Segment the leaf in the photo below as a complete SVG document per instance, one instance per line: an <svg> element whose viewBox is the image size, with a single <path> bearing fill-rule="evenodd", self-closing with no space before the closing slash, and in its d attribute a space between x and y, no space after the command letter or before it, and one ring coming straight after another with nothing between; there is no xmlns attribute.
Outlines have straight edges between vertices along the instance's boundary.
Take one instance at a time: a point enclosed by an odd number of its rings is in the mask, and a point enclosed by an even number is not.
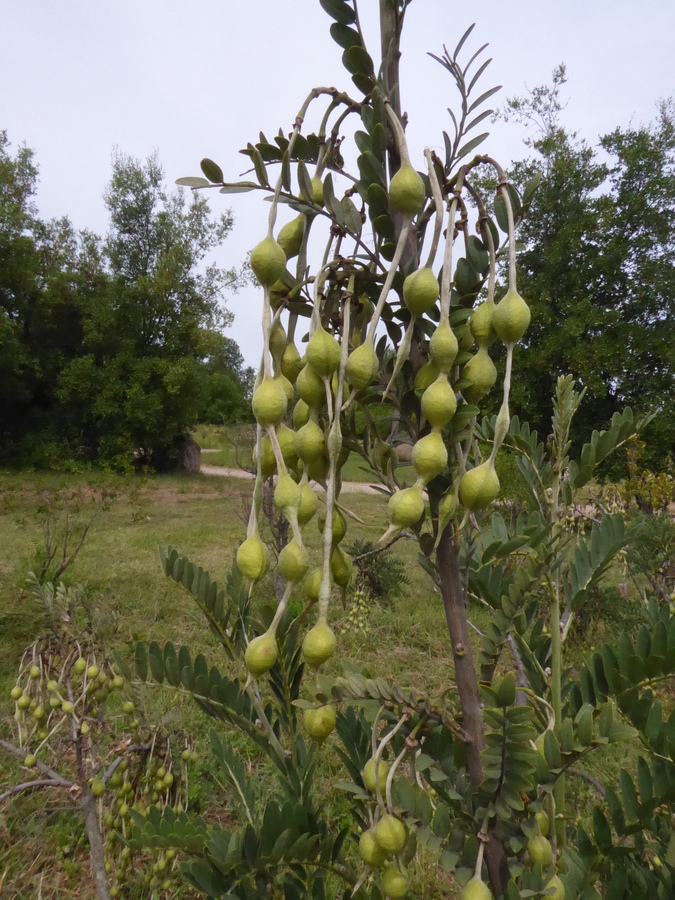
<svg viewBox="0 0 675 900"><path fill-rule="evenodd" d="M468 115L472 112L487 99L493 95L500 90L502 86L498 85L486 91L482 94L475 100L472 103L468 108L467 113Z"/></svg>
<svg viewBox="0 0 675 900"><path fill-rule="evenodd" d="M144 644L137 642L135 648L135 655L134 662L137 675L141 681L146 682L148 670L147 653Z"/></svg>
<svg viewBox="0 0 675 900"><path fill-rule="evenodd" d="M200 166L204 174L209 181L213 183L222 183L224 180L223 172L220 166L212 160L208 158L205 158L201 160Z"/></svg>
<svg viewBox="0 0 675 900"><path fill-rule="evenodd" d="M257 149L251 145L250 145L252 152L252 158L254 165L256 176L261 186L266 188L270 187L264 162L260 153Z"/></svg>
<svg viewBox="0 0 675 900"><path fill-rule="evenodd" d="M198 187L206 187L210 186L210 182L205 178L197 176L188 176L184 177L181 177L175 180L176 185L191 187L193 188Z"/></svg>
<svg viewBox="0 0 675 900"><path fill-rule="evenodd" d="M337 22L331 25L329 30L332 38L337 44L345 49L348 49L354 46L361 46L362 42L361 37L358 31Z"/></svg>
<svg viewBox="0 0 675 900"><path fill-rule="evenodd" d="M456 60L458 55L464 44L472 32L475 27L476 23L472 23L462 36L459 41L457 45L453 54L453 60Z"/></svg>
<svg viewBox="0 0 675 900"><path fill-rule="evenodd" d="M374 66L371 58L365 49L361 46L353 46L345 50L342 57L343 64L348 71L353 75L359 75L371 78L374 76ZM369 93L369 88L366 88L365 93Z"/></svg>
<svg viewBox="0 0 675 900"><path fill-rule="evenodd" d="M523 205L527 205L532 199L540 183L543 176L543 172L537 172L533 177L525 186L523 193Z"/></svg>
<svg viewBox="0 0 675 900"><path fill-rule="evenodd" d="M349 5L341 0L320 0L320 4L325 11L334 19L341 24L348 25L354 22L356 18L354 11Z"/></svg>
<svg viewBox="0 0 675 900"><path fill-rule="evenodd" d="M485 132L473 138L463 145L458 151L456 157L457 161L465 156L473 150L489 136L489 132Z"/></svg>

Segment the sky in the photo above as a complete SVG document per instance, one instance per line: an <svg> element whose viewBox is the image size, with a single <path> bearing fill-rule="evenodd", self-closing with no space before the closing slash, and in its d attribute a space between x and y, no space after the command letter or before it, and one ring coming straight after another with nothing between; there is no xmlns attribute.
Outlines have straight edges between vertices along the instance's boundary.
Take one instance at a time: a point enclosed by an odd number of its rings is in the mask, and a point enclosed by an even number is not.
<svg viewBox="0 0 675 900"><path fill-rule="evenodd" d="M264 131L268 136L291 129L297 110L313 86L335 86L359 96L341 62L341 50L327 32L331 21L316 0L110 0L4 0L0 62L0 124L14 146L24 142L35 150L41 176L36 205L44 219L68 214L75 227L106 233L107 216L102 197L110 173L113 148L142 159L156 150L169 182L181 176L199 174L199 160L206 155L220 163L227 179L236 180L248 162L238 151ZM655 118L657 101L675 94L672 42L675 35L675 4L670 0L480 0L462 4L445 0L411 0L402 41L402 106L409 116L408 136L413 164L422 170L425 146L442 151L442 130L451 128L447 108L457 101L450 76L427 53L441 54L445 43L451 51L472 21L477 24L465 47L472 53L485 42L493 60L484 77L484 89L500 83L504 88L491 100L496 106L536 85L550 83L552 70L563 61L568 68L563 123L592 144L613 128L646 123ZM214 213L232 208L236 227L211 260L225 267L240 265L248 252L265 234L269 206L258 192L227 196L213 192L209 200ZM239 343L247 364L256 365L260 357L262 292L250 286L227 300L236 318L227 333ZM514 123L496 122L482 148L504 164L525 155L523 128ZM360 0L359 8L369 50L378 62L377 0Z"/></svg>

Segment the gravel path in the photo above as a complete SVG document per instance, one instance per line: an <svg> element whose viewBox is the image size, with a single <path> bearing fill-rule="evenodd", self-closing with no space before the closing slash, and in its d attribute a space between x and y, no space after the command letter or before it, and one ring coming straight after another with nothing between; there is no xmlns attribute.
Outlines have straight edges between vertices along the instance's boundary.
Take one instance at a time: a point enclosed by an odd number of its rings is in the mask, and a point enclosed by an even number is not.
<svg viewBox="0 0 675 900"><path fill-rule="evenodd" d="M203 464L200 468L201 474L207 476L241 478L239 479L251 480L254 478L253 474L242 469ZM375 486L364 482L342 482L341 492L345 493L355 493L378 494L382 497L385 497ZM324 491L320 484L312 483L317 490Z"/></svg>

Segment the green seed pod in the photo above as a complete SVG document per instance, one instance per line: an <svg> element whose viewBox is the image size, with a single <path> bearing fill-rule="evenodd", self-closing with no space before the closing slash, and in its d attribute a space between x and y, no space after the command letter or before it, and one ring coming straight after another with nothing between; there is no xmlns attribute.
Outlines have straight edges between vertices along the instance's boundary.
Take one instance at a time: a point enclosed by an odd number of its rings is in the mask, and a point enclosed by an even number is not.
<svg viewBox="0 0 675 900"><path fill-rule="evenodd" d="M434 307L439 296L439 284L431 268L423 267L407 276L403 285L403 295L405 304L412 314L419 317L426 313Z"/></svg>
<svg viewBox="0 0 675 900"><path fill-rule="evenodd" d="M298 395L310 408L317 409L323 406L326 401L326 392L324 384L322 380L312 367L308 363L300 372L296 381L296 387Z"/></svg>
<svg viewBox="0 0 675 900"><path fill-rule="evenodd" d="M367 762L363 771L363 778L366 789L372 794L376 794L375 770L374 759L371 757ZM389 771L389 764L381 758L378 763L378 781L381 795L385 794L387 778Z"/></svg>
<svg viewBox="0 0 675 900"><path fill-rule="evenodd" d="M356 390L362 390L366 388L374 381L379 369L379 359L371 342L367 341L352 351L348 358L346 366L346 377L352 387Z"/></svg>
<svg viewBox="0 0 675 900"><path fill-rule="evenodd" d="M466 509L477 510L484 508L499 496L500 486L497 474L492 463L488 461L462 475L459 488L459 497L462 504Z"/></svg>
<svg viewBox="0 0 675 900"><path fill-rule="evenodd" d="M302 526L306 525L312 519L316 512L318 507L318 499L316 494L309 484L302 484L300 492L300 504L297 511L298 523Z"/></svg>
<svg viewBox="0 0 675 900"><path fill-rule="evenodd" d="M336 641L335 634L325 621L320 621L308 632L304 639L302 647L303 657L306 663L312 668L317 669L324 663L333 656L336 646Z"/></svg>
<svg viewBox="0 0 675 900"><path fill-rule="evenodd" d="M298 461L298 456L295 446L295 439L296 435L294 431L282 423L277 432L277 437L283 460L289 468L295 468Z"/></svg>
<svg viewBox="0 0 675 900"><path fill-rule="evenodd" d="M388 512L391 523L398 528L412 527L416 525L424 514L424 500L421 487L415 486L395 492L388 502Z"/></svg>
<svg viewBox="0 0 675 900"><path fill-rule="evenodd" d="M262 439L261 444L261 473L263 478L267 478L276 473L277 468L276 459L269 434L265 434Z"/></svg>
<svg viewBox="0 0 675 900"><path fill-rule="evenodd" d="M404 848L406 841L406 829L404 823L398 818L389 814L385 814L378 823L375 830L375 836L378 843L389 855L398 855Z"/></svg>
<svg viewBox="0 0 675 900"><path fill-rule="evenodd" d="M474 876L463 888L461 896L461 900L493 900L493 896L487 885L481 880L479 876Z"/></svg>
<svg viewBox="0 0 675 900"><path fill-rule="evenodd" d="M281 510L292 509L297 509L300 503L300 487L288 473L278 478L274 494L274 501L277 508Z"/></svg>
<svg viewBox="0 0 675 900"><path fill-rule="evenodd" d="M245 653L245 663L249 672L256 678L264 674L272 668L277 660L277 644L275 635L268 632L251 641L248 646Z"/></svg>
<svg viewBox="0 0 675 900"><path fill-rule="evenodd" d="M494 301L485 301L479 305L473 313L471 317L469 325L471 333L478 347L489 347L497 337L492 324L495 308Z"/></svg>
<svg viewBox="0 0 675 900"><path fill-rule="evenodd" d="M440 373L438 368L433 361L429 361L419 369L415 378L414 386L415 390L424 391L432 384L436 381Z"/></svg>
<svg viewBox="0 0 675 900"><path fill-rule="evenodd" d="M267 237L251 251L250 261L251 267L258 281L264 286L271 287L283 274L286 267L286 258L282 247L272 238Z"/></svg>
<svg viewBox="0 0 675 900"><path fill-rule="evenodd" d="M281 323L277 321L272 328L270 335L269 347L271 355L275 361L280 361L286 347L287 343L286 333Z"/></svg>
<svg viewBox="0 0 675 900"><path fill-rule="evenodd" d="M417 441L413 448L412 455L412 464L417 474L426 483L442 473L448 464L448 452L440 433L434 431Z"/></svg>
<svg viewBox="0 0 675 900"><path fill-rule="evenodd" d="M293 425L297 432L310 420L310 409L306 402L302 399L299 399L296 404L293 411Z"/></svg>
<svg viewBox="0 0 675 900"><path fill-rule="evenodd" d="M340 359L340 346L337 340L319 325L309 341L306 353L307 360L316 374L325 377L330 377L337 369Z"/></svg>
<svg viewBox="0 0 675 900"><path fill-rule="evenodd" d="M394 209L409 216L413 216L421 211L424 204L426 194L423 178L408 164L402 166L393 177L389 186L389 198Z"/></svg>
<svg viewBox="0 0 675 900"><path fill-rule="evenodd" d="M316 569L306 575L303 581L303 588L306 596L310 601L314 602L318 601L321 582L322 580L322 572L320 569Z"/></svg>
<svg viewBox="0 0 675 900"><path fill-rule="evenodd" d="M544 868L548 867L552 862L553 856L552 847L549 841L541 835L537 835L528 841L527 847L528 857L530 865L540 864Z"/></svg>
<svg viewBox="0 0 675 900"><path fill-rule="evenodd" d="M471 385L467 386L463 392L467 400L473 403L479 400L489 392L494 385L497 377L497 371L487 351L487 345L479 346L477 353L467 361L462 371L463 376L471 381Z"/></svg>
<svg viewBox="0 0 675 900"><path fill-rule="evenodd" d="M260 578L265 572L267 565L267 552L264 544L256 532L242 543L238 549L236 556L237 566L244 576L254 581Z"/></svg>
<svg viewBox="0 0 675 900"><path fill-rule="evenodd" d="M301 357L294 343L290 342L286 346L283 352L281 360L281 370L283 375L288 379L290 383L295 384L298 376L304 365Z"/></svg>
<svg viewBox="0 0 675 900"><path fill-rule="evenodd" d="M305 463L309 463L321 456L324 452L324 435L323 431L317 423L311 419L298 430L295 436L295 449L298 457Z"/></svg>
<svg viewBox="0 0 675 900"><path fill-rule="evenodd" d="M429 355L438 368L440 372L448 373L457 356L458 350L458 344L457 339L448 322L444 320L436 329L430 340L429 349Z"/></svg>
<svg viewBox="0 0 675 900"><path fill-rule="evenodd" d="M359 841L359 853L364 863L371 868L382 868L386 862L387 856L385 852L379 845L376 840L374 827L363 832Z"/></svg>
<svg viewBox="0 0 675 900"><path fill-rule="evenodd" d="M252 405L254 415L258 423L264 427L276 424L282 417L287 409L287 395L277 381L267 377L261 383L254 391Z"/></svg>
<svg viewBox="0 0 675 900"><path fill-rule="evenodd" d="M293 385L291 383L280 371L279 373L275 375L273 380L281 387L286 397L287 403L292 403L295 397Z"/></svg>
<svg viewBox="0 0 675 900"><path fill-rule="evenodd" d="M336 718L335 709L329 705L325 705L315 709L305 709L303 717L304 726L307 733L310 738L320 745L322 744L335 728Z"/></svg>
<svg viewBox="0 0 675 900"><path fill-rule="evenodd" d="M346 519L339 509L335 508L333 512L332 535L332 544L334 547L342 541L346 534L347 530L347 524ZM326 519L326 512L324 509L318 519L318 527L321 534L324 532Z"/></svg>
<svg viewBox="0 0 675 900"><path fill-rule="evenodd" d="M422 396L421 405L424 416L431 425L436 428L441 428L448 424L456 412L457 402L454 392L448 381L447 375L441 374L433 384L425 390Z"/></svg>
<svg viewBox="0 0 675 900"><path fill-rule="evenodd" d="M525 301L515 290L509 290L495 308L492 324L495 332L502 342L508 345L517 343L523 336L530 322L530 311Z"/></svg>
<svg viewBox="0 0 675 900"><path fill-rule="evenodd" d="M277 242L282 249L287 260L297 256L300 250L304 236L305 226L305 216L301 214L295 218L281 228L277 237Z"/></svg>
<svg viewBox="0 0 675 900"><path fill-rule="evenodd" d="M279 555L278 562L279 569L285 581L291 583L296 583L302 580L308 569L309 565L309 558L306 550L298 545L296 541L292 539L281 551Z"/></svg>
<svg viewBox="0 0 675 900"><path fill-rule="evenodd" d="M352 561L350 556L342 551L340 547L336 546L331 555L331 572L334 580L337 585L343 588L347 587L351 578L352 568Z"/></svg>
<svg viewBox="0 0 675 900"><path fill-rule="evenodd" d="M408 892L410 884L409 880L406 874L395 865L389 867L383 874L381 883L384 895L391 900L402 900Z"/></svg>

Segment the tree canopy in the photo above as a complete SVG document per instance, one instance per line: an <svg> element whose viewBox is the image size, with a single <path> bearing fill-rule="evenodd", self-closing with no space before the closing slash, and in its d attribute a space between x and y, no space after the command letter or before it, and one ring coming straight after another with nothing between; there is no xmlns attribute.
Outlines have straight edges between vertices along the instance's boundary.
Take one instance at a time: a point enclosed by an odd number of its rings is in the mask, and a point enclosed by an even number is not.
<svg viewBox="0 0 675 900"><path fill-rule="evenodd" d="M22 146L12 157L5 132L0 135L0 429L4 456L44 465L66 457L102 460L127 468L136 458L159 468L172 463L185 436L201 415L242 417L250 380L235 342L222 333L234 316L225 307L225 294L237 290L243 278L235 269L223 269L209 262L208 254L225 240L234 225L230 212L213 217L204 198L196 195L188 199L182 190L167 192L163 171L156 154L142 162L116 151L113 156L112 175L104 197L111 225L104 239L88 231L76 232L68 218L42 222L33 202L39 173L31 150Z"/></svg>
<svg viewBox="0 0 675 900"><path fill-rule="evenodd" d="M613 130L595 148L561 125L561 89L566 79L564 65L554 71L552 85L535 88L528 97L509 100L504 114L531 125L531 135L526 142L533 153L513 167L511 176L516 184L525 184L537 170L545 174L518 236L525 246L518 259L522 291L532 309L532 322L520 356L521 376L513 388L514 411L545 434L550 430L548 402L559 374L573 373L588 392L576 426L580 434L607 424L613 414L627 405L642 413L663 406L662 411L648 428L649 465L661 469L674 442L675 412L668 401L675 385L675 105L670 101L661 103L654 123Z"/></svg>

